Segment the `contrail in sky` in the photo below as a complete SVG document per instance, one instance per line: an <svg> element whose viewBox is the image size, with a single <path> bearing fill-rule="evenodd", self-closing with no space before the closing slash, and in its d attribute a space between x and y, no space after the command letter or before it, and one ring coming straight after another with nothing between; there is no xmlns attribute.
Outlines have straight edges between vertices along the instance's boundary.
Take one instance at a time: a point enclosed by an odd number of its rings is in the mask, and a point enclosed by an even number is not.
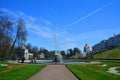
<svg viewBox="0 0 120 80"><path fill-rule="evenodd" d="M73 25L78 23L83 20L94 14L107 7L111 5L113 3L109 3L95 10L84 16L77 20L76 20L70 24L69 24L62 29L63 30Z"/></svg>

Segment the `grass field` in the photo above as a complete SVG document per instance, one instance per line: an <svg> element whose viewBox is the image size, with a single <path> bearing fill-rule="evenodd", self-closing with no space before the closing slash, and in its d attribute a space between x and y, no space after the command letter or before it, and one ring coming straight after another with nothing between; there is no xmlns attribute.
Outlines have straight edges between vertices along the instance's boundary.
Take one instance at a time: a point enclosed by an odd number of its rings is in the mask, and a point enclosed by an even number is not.
<svg viewBox="0 0 120 80"><path fill-rule="evenodd" d="M36 65L30 64L32 65L28 64L30 65L26 64L13 64L6 62L0 62L0 64L8 64L8 66L0 66L0 80L26 80L31 76L42 69L43 67L44 69L45 65Z"/></svg>
<svg viewBox="0 0 120 80"><path fill-rule="evenodd" d="M103 62L100 64L95 64L81 65L67 65L68 69L69 69L78 77L82 80L120 80L120 75L117 75L106 72L107 70L108 72L108 68L113 67L120 67L120 63L116 62ZM105 65L107 66L104 66Z"/></svg>
<svg viewBox="0 0 120 80"><path fill-rule="evenodd" d="M94 56L95 59L120 59L120 45L119 47L106 51L102 53L99 53L95 55Z"/></svg>
<svg viewBox="0 0 120 80"><path fill-rule="evenodd" d="M120 72L120 67L116 69L118 72L119 74Z"/></svg>

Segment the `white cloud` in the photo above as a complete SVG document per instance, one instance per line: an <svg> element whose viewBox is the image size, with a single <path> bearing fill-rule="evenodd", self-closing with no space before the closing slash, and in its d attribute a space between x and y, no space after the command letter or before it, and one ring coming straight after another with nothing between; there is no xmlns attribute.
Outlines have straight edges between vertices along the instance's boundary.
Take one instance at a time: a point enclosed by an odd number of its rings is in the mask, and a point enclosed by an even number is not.
<svg viewBox="0 0 120 80"><path fill-rule="evenodd" d="M105 39L109 39L108 38L113 36L114 33L118 34L119 33L119 29L114 29L110 28L112 29L108 28L110 29L97 30L86 32L75 35L72 35L67 32L68 31L63 31L59 33L60 43L59 42L60 48L65 49L76 47L78 47L79 44L79 47L82 51L84 46L86 44L87 44L91 47L95 44L96 44L101 41Z"/></svg>
<svg viewBox="0 0 120 80"><path fill-rule="evenodd" d="M44 38L52 38L54 34L54 31L53 33L52 28L51 30L48 26L52 25L53 24L49 21L45 19L41 20L44 22L44 25L39 24L35 23L37 22L37 18L30 16L19 10L14 11L8 10L10 9L0 8L0 10L4 12L13 17L13 18L17 20L20 16L21 17L25 20L27 27L28 31L31 31L36 34Z"/></svg>
<svg viewBox="0 0 120 80"><path fill-rule="evenodd" d="M111 28L112 29L108 28L110 29L105 29L97 30L86 32L76 35L76 39L81 39L86 40L90 39L88 40L92 39L90 40L99 39L106 39L107 35L108 37L113 36L114 33L119 33L119 29L115 29Z"/></svg>
<svg viewBox="0 0 120 80"><path fill-rule="evenodd" d="M54 33L53 32L50 28L46 27L41 27L37 25L32 25L34 26L30 28L35 32L33 33L35 33L40 36L44 38L48 38L46 39L53 38L54 37Z"/></svg>
<svg viewBox="0 0 120 80"><path fill-rule="evenodd" d="M84 16L83 16L80 18L65 26L62 30L64 30L72 26L73 25L78 23L92 15L93 15L105 8L111 5L113 3L108 3L103 6L99 8L98 8L95 10L89 13Z"/></svg>
<svg viewBox="0 0 120 80"><path fill-rule="evenodd" d="M24 12L17 10L18 11L13 11L6 9L2 9L2 10L12 16L17 19L20 17L22 17L26 22L27 28L29 32L30 30L30 34L31 32L37 35L46 39L54 38L56 33L57 34L59 35L58 39L60 44L59 45L60 48L65 49L69 48L69 47L73 48L76 44L75 45L75 40L74 39L70 37L69 33L66 31L59 32L59 31L54 30L48 27L52 25L52 23L48 20L42 17L40 19L40 23L42 22L42 24L39 24L36 23L38 20L35 18L24 13ZM65 45L62 45L63 44Z"/></svg>
<svg viewBox="0 0 120 80"><path fill-rule="evenodd" d="M44 19L43 22L44 24L48 26L52 25L53 24L49 21Z"/></svg>
<svg viewBox="0 0 120 80"><path fill-rule="evenodd" d="M65 44L63 45L60 46L66 49L76 47L76 44L74 39L70 37L65 37L67 38L64 38L61 44Z"/></svg>
<svg viewBox="0 0 120 80"><path fill-rule="evenodd" d="M17 10L18 11L13 11L6 9L3 8L1 9L0 10L3 10L4 11L13 17L17 19L21 16L22 17L25 19L28 31L31 33L31 32L40 37L44 38L48 40L48 39L52 39L55 40L53 39L55 36L55 34L58 34L58 39L59 47L60 49L64 49L64 50L66 49L75 47L79 45L81 46L81 50L82 48L83 47L85 43L94 42L110 37L110 35L113 36L111 35L115 33L112 32L119 32L119 29L115 29L99 30L87 32L81 33L76 35L72 35L68 32L64 30L58 29L59 30L52 29L48 26L51 26L52 24L52 22L44 18L41 18L42 23L45 23L43 24L38 24L37 20L38 22L39 20L37 18L30 16L22 12ZM109 37L106 37L107 36Z"/></svg>
<svg viewBox="0 0 120 80"><path fill-rule="evenodd" d="M57 32L58 36L58 41L59 39L58 43L59 41L59 48L65 50L69 48L73 48L77 46L76 43L76 41L74 37L70 35L67 31L63 31L61 32Z"/></svg>
<svg viewBox="0 0 120 80"><path fill-rule="evenodd" d="M10 11L9 9L1 8L0 9L0 10L14 17L15 17L19 16L14 12Z"/></svg>

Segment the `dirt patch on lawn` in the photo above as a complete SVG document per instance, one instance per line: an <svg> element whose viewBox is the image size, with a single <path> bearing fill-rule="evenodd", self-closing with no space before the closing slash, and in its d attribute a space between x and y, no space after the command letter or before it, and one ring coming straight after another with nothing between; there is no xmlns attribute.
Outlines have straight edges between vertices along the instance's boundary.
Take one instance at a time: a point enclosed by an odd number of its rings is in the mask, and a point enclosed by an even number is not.
<svg viewBox="0 0 120 80"><path fill-rule="evenodd" d="M8 69L6 69L1 72L8 72L12 70L21 68L25 66L26 65L20 64L22 65L10 65L6 68Z"/></svg>

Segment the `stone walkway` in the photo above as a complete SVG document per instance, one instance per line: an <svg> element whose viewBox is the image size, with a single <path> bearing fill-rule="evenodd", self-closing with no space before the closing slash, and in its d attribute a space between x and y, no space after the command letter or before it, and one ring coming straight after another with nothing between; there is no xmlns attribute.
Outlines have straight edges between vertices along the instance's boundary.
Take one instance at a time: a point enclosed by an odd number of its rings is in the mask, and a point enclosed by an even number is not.
<svg viewBox="0 0 120 80"><path fill-rule="evenodd" d="M47 65L44 69L34 75L27 80L80 80L70 72L65 66L66 65Z"/></svg>
<svg viewBox="0 0 120 80"><path fill-rule="evenodd" d="M115 69L120 67L112 67L110 68L109 69L107 72L115 74L120 75L120 73L117 73L119 72Z"/></svg>

